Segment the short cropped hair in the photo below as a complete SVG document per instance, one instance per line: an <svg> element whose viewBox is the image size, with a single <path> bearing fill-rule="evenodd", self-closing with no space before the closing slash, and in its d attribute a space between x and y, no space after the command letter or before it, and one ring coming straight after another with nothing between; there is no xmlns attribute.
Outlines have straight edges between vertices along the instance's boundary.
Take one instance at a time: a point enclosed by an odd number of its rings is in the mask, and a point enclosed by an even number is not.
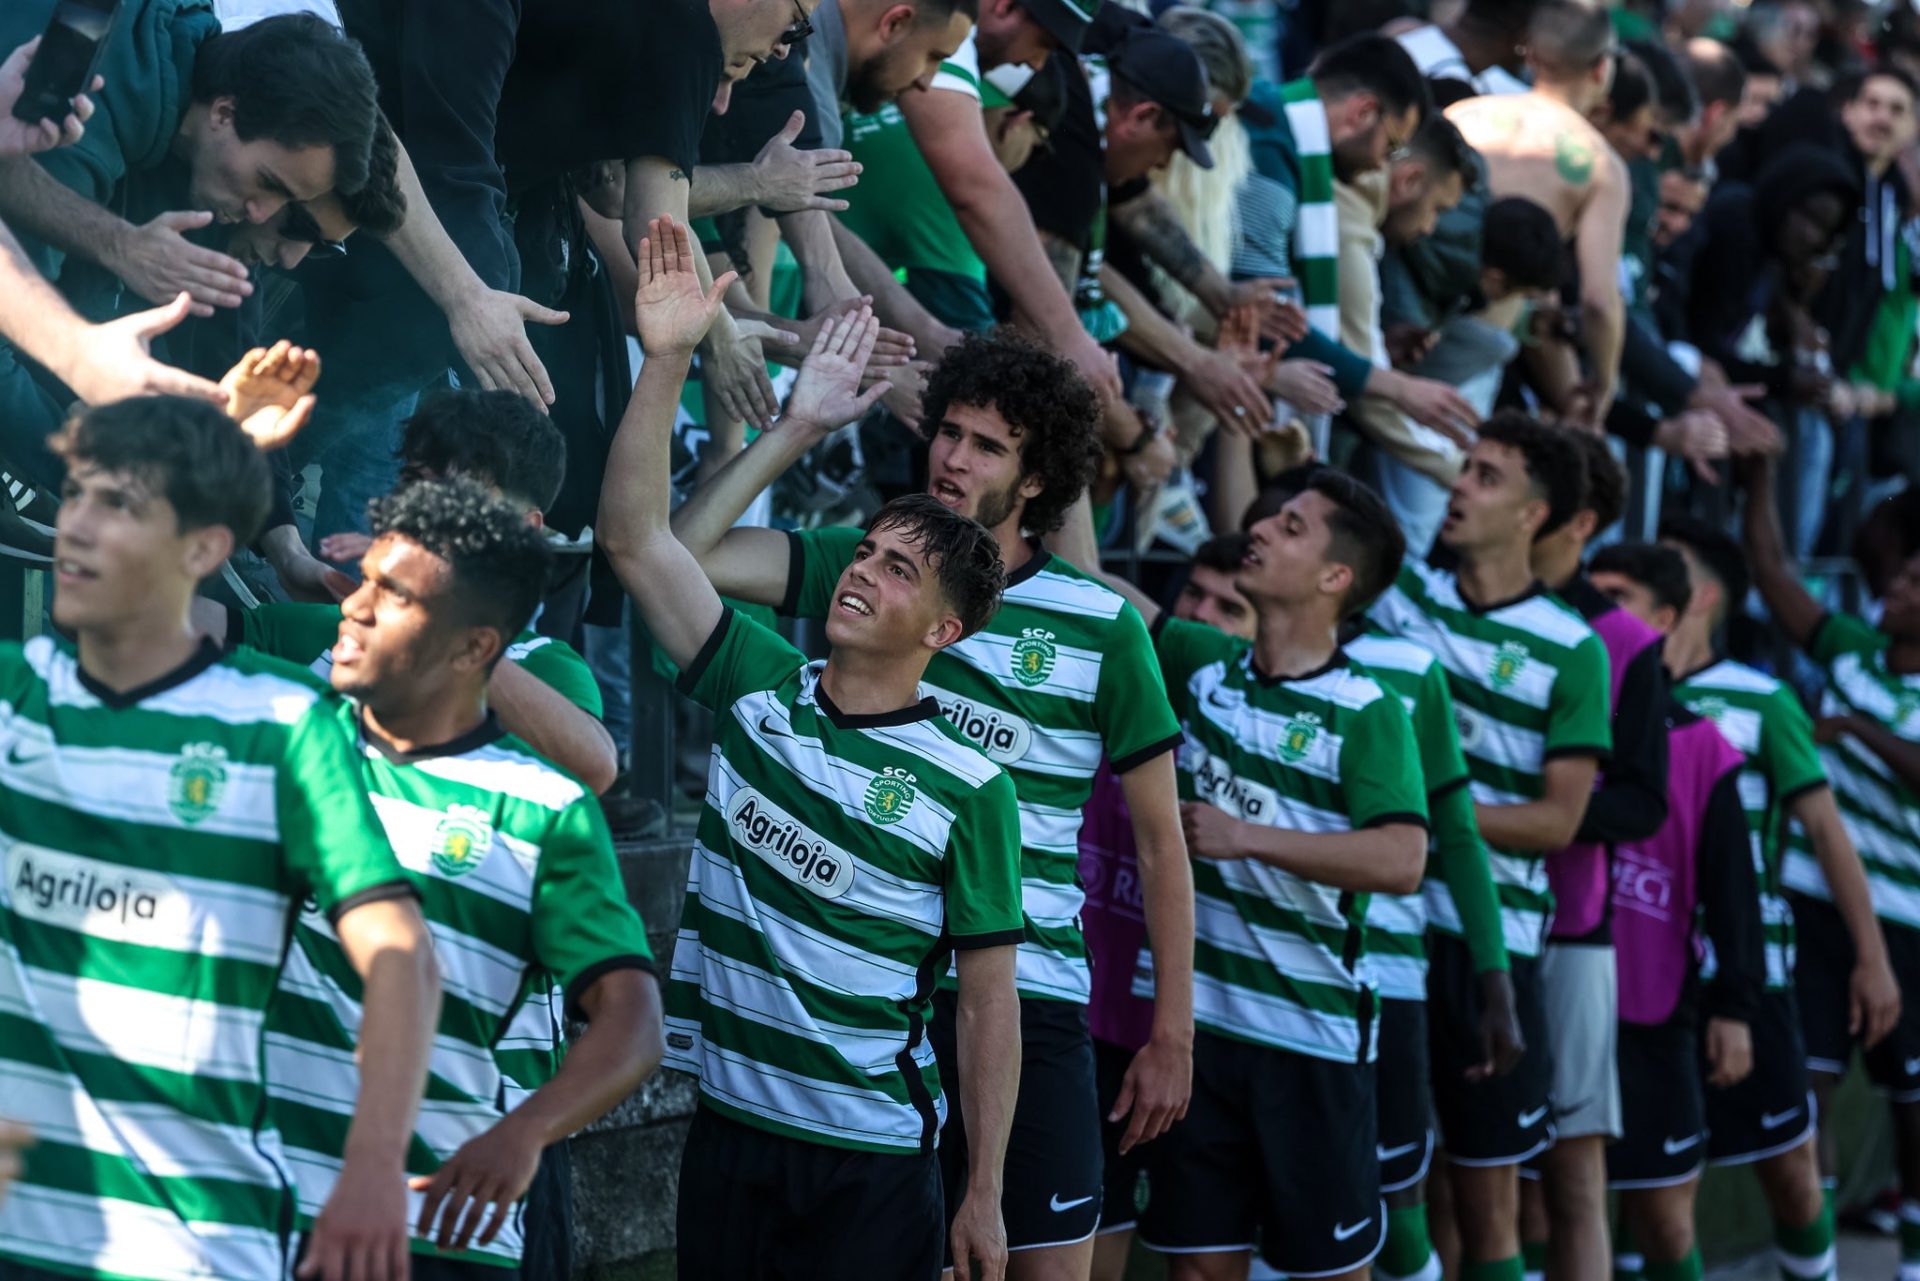
<svg viewBox="0 0 1920 1281"><path fill-rule="evenodd" d="M1544 0L1536 9L1528 28L1526 41L1529 57L1552 70L1569 75L1583 73L1599 63L1613 46L1613 30L1608 8L1575 0Z"/></svg>
<svg viewBox="0 0 1920 1281"><path fill-rule="evenodd" d="M1425 118L1410 140L1411 152L1425 161L1432 176L1442 177L1448 174L1456 174L1469 183L1475 174L1475 154L1455 125L1443 115L1436 111Z"/></svg>
<svg viewBox="0 0 1920 1281"><path fill-rule="evenodd" d="M1548 517L1535 537L1551 533L1564 525L1586 504L1588 482L1585 453L1569 432L1543 424L1521 412L1509 410L1494 415L1478 429L1479 438L1506 446L1520 453L1529 482L1548 503Z"/></svg>
<svg viewBox="0 0 1920 1281"><path fill-rule="evenodd" d="M192 77L192 101L203 104L225 96L234 99L234 130L242 142L264 137L287 147L328 146L335 152L335 189L346 194L357 193L367 181L370 151L378 112L374 76L360 45L324 20L308 12L275 16L207 39L195 55Z"/></svg>
<svg viewBox="0 0 1920 1281"><path fill-rule="evenodd" d="M1043 480L1042 491L1025 502L1022 521L1025 531L1041 535L1059 529L1071 507L1095 477L1102 453L1099 431L1101 411L1097 395L1070 363L1009 328L971 334L947 352L929 376L923 398L922 435L932 441L953 404L992 409L1005 419L1018 438L1022 472Z"/></svg>
<svg viewBox="0 0 1920 1281"><path fill-rule="evenodd" d="M1662 115L1669 123L1682 123L1693 120L1700 111L1700 97L1686 67L1662 42L1636 39L1624 47L1641 61L1653 85L1655 100Z"/></svg>
<svg viewBox="0 0 1920 1281"><path fill-rule="evenodd" d="M1750 589L1750 578L1745 553L1735 539L1723 529L1696 517L1677 515L1662 519L1656 534L1661 541L1673 543L1685 548L1720 588L1725 609L1736 612L1741 609Z"/></svg>
<svg viewBox="0 0 1920 1281"><path fill-rule="evenodd" d="M445 390L426 397L404 425L399 453L404 475L467 476L543 513L557 498L565 476L566 440L550 417L533 407L523 396L504 390Z"/></svg>
<svg viewBox="0 0 1920 1281"><path fill-rule="evenodd" d="M1380 103L1384 113L1397 116L1412 108L1421 120L1434 112L1429 87L1418 67L1397 40L1375 33L1364 33L1349 37L1323 49L1308 71L1323 101L1337 101L1361 92L1372 94Z"/></svg>
<svg viewBox="0 0 1920 1281"><path fill-rule="evenodd" d="M1215 536L1204 543L1193 554L1192 565L1223 573L1235 573L1240 569L1251 541L1244 533L1230 532Z"/></svg>
<svg viewBox="0 0 1920 1281"><path fill-rule="evenodd" d="M1591 432L1569 428L1561 428L1581 452L1585 462L1587 479L1586 499L1580 506L1595 513L1595 534L1610 528L1624 516L1630 480L1624 467L1614 456L1605 437Z"/></svg>
<svg viewBox="0 0 1920 1281"><path fill-rule="evenodd" d="M1399 524L1385 501L1369 486L1335 467L1321 466L1308 478L1306 488L1327 498L1335 508L1329 522L1332 536L1328 556L1352 569L1353 582L1340 609L1345 620L1365 612L1394 581L1406 552L1406 541Z"/></svg>
<svg viewBox="0 0 1920 1281"><path fill-rule="evenodd" d="M1643 542L1626 542L1607 546L1594 553L1588 567L1590 573L1613 573L1621 575L1649 590L1656 605L1674 609L1678 613L1684 612L1691 599L1691 587L1686 564L1679 552L1663 544Z"/></svg>
<svg viewBox="0 0 1920 1281"><path fill-rule="evenodd" d="M973 635L991 619L998 607L1006 582L1006 572L994 535L977 521L947 507L928 494L911 494L892 500L873 513L865 532L895 531L924 558L962 624L963 637Z"/></svg>
<svg viewBox="0 0 1920 1281"><path fill-rule="evenodd" d="M131 476L172 505L180 532L220 526L231 531L237 548L250 544L263 531L271 506L272 482L270 464L238 424L220 408L200 399L174 396L140 396L90 407L70 418L48 444L70 471L88 467Z"/></svg>
<svg viewBox="0 0 1920 1281"><path fill-rule="evenodd" d="M1719 41L1703 38L1688 41L1684 49L1685 62L1697 95L1703 107L1719 103L1738 105L1743 99L1748 72L1736 50Z"/></svg>
<svg viewBox="0 0 1920 1281"><path fill-rule="evenodd" d="M1655 85L1647 64L1635 53L1623 51L1616 61L1615 70L1608 93L1608 103L1613 120L1619 122L1630 118L1648 104L1655 101Z"/></svg>
<svg viewBox="0 0 1920 1281"><path fill-rule="evenodd" d="M371 535L376 539L391 535L413 542L451 567L449 597L462 625L494 628L502 639L502 651L528 626L544 593L552 554L545 540L516 507L471 478L455 477L411 483L371 504Z"/></svg>
<svg viewBox="0 0 1920 1281"><path fill-rule="evenodd" d="M1513 196L1491 202L1483 219L1482 266L1501 270L1515 288L1537 290L1557 288L1564 274L1565 244L1550 212L1529 198Z"/></svg>

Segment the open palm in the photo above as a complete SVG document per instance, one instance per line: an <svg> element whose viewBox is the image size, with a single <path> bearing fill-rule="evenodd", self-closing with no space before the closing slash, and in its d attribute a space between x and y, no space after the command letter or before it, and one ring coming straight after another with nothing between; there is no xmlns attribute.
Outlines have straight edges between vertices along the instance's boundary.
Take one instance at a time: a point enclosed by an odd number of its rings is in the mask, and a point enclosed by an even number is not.
<svg viewBox="0 0 1920 1281"><path fill-rule="evenodd" d="M862 395L859 386L879 334L879 321L864 307L853 313L828 319L822 326L802 366L789 397L783 418L791 424L826 434L860 418L891 388L890 382L877 382Z"/></svg>
<svg viewBox="0 0 1920 1281"><path fill-rule="evenodd" d="M697 348L721 310L723 294L736 277L734 271L723 274L709 291L702 288L686 226L665 215L650 222L648 235L641 240L637 257L640 280L635 299L635 312L641 346L648 356L690 352Z"/></svg>
<svg viewBox="0 0 1920 1281"><path fill-rule="evenodd" d="M285 445L306 424L316 403L312 391L320 375L321 363L318 354L281 340L270 349L253 348L221 379L220 388L227 396L227 411L261 450L271 450Z"/></svg>

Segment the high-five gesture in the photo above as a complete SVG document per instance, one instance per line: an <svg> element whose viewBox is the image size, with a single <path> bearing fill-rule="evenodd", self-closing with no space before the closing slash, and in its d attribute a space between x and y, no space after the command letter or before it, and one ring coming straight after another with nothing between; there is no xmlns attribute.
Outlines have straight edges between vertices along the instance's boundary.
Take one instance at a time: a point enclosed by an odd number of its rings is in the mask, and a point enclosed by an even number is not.
<svg viewBox="0 0 1920 1281"><path fill-rule="evenodd" d="M640 344L648 358L693 352L722 310L723 295L738 275L730 270L717 278L710 292L702 290L686 226L667 215L651 220L648 235L641 239L637 256L640 281L634 304Z"/></svg>
<svg viewBox="0 0 1920 1281"><path fill-rule="evenodd" d="M315 353L281 340L270 349L253 348L222 379L220 385L227 398L227 413L239 423L258 448L266 451L284 446L305 425L316 403L312 391L320 375L320 357Z"/></svg>
<svg viewBox="0 0 1920 1281"><path fill-rule="evenodd" d="M782 422L824 435L862 417L892 387L888 382L877 382L863 394L858 389L877 340L880 325L869 308L863 307L852 314L830 318L820 330L792 388Z"/></svg>

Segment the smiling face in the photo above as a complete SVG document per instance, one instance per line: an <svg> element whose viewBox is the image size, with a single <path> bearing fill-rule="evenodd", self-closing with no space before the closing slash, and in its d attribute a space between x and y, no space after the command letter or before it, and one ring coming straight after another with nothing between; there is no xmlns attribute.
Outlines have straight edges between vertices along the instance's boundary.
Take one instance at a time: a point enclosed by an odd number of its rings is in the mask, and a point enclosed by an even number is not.
<svg viewBox="0 0 1920 1281"><path fill-rule="evenodd" d="M870 654L897 655L923 645L933 650L960 638L961 623L943 593L935 571L897 527L883 527L869 531L839 579L824 623L827 638L832 647Z"/></svg>
<svg viewBox="0 0 1920 1281"><path fill-rule="evenodd" d="M233 128L233 99L215 98L192 128L190 194L193 208L211 210L218 221L264 223L292 200L310 201L332 190L335 178L335 158L331 146L290 147L263 137L243 142Z"/></svg>
<svg viewBox="0 0 1920 1281"><path fill-rule="evenodd" d="M1439 532L1439 540L1446 546L1462 552L1505 543L1520 531L1531 541L1532 533L1546 520L1547 500L1538 494L1527 473L1523 454L1512 446L1482 438L1474 444L1459 478L1452 487L1446 516Z"/></svg>
<svg viewBox="0 0 1920 1281"><path fill-rule="evenodd" d="M991 407L952 404L930 443L928 493L948 508L974 518L989 529L997 529L1010 519L1016 520L1026 500L1039 495L1046 487L1043 478L1024 474L1020 437L1001 415Z"/></svg>
<svg viewBox="0 0 1920 1281"><path fill-rule="evenodd" d="M1278 513L1255 524L1249 532L1249 548L1236 583L1249 603L1294 605L1329 597L1336 608L1354 582L1351 568L1329 558L1333 537L1329 521L1335 505L1328 497L1311 489L1293 496Z"/></svg>
<svg viewBox="0 0 1920 1281"><path fill-rule="evenodd" d="M232 549L232 533L219 527L182 531L173 505L142 478L125 472L108 472L76 459L69 467L55 528L53 620L62 630L72 633L117 627L136 620L166 618L171 612L181 612L198 581L216 570Z"/></svg>

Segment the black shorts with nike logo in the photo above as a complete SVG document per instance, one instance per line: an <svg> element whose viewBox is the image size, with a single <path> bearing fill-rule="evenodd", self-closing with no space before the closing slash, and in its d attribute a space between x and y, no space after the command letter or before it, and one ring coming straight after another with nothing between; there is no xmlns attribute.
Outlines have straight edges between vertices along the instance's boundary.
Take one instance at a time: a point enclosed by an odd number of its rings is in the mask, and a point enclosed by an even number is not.
<svg viewBox="0 0 1920 1281"><path fill-rule="evenodd" d="M1797 1147L1813 1134L1816 1120L1797 1002L1791 990L1765 992L1759 1000L1751 1026L1752 1070L1746 1078L1727 1089L1704 1085L1705 1113L1709 1135L1706 1154L1710 1165L1751 1164ZM1711 1069L1702 1058L1702 1081Z"/></svg>
<svg viewBox="0 0 1920 1281"><path fill-rule="evenodd" d="M1092 1236L1101 1218L1103 1185L1101 1123L1093 1048L1085 1006L1066 1001L1021 998L1021 1077L1003 1169L1002 1213L1009 1248L1016 1251L1077 1242ZM949 1110L938 1151L949 1225L963 1202L967 1187L968 1153L956 1041L956 993L946 988L936 992L929 1033Z"/></svg>
<svg viewBox="0 0 1920 1281"><path fill-rule="evenodd" d="M1851 937L1842 918L1832 904L1803 895L1787 895L1794 912L1797 947L1795 980L1809 1069L1843 1076L1858 1040L1848 1028L1851 1006L1850 979L1855 960ZM1879 922L1892 969L1904 995L1900 1017L1892 1031L1863 1055L1870 1081L1897 1103L1920 1101L1920 996L1920 939L1920 931L1883 919Z"/></svg>
<svg viewBox="0 0 1920 1281"><path fill-rule="evenodd" d="M1657 1025L1619 1023L1618 1060L1624 1134L1606 1150L1609 1185L1615 1188L1644 1188L1676 1185L1698 1175L1705 1163L1707 1138L1703 1086L1696 1035L1690 1018Z"/></svg>
<svg viewBox="0 0 1920 1281"><path fill-rule="evenodd" d="M1441 1144L1450 1160L1468 1166L1491 1167L1521 1164L1551 1146L1555 1135L1550 1113L1552 1062L1538 959L1516 956L1509 959L1517 1016L1527 1051L1509 1074L1470 1082L1467 1071L1485 1058L1479 1032L1482 1009L1479 981L1464 941L1445 935L1430 938L1427 1011L1434 1104Z"/></svg>
<svg viewBox="0 0 1920 1281"><path fill-rule="evenodd" d="M1368 1264L1384 1243L1386 1226L1376 1147L1375 1066L1336 1062L1226 1038L1203 1030L1196 1033L1192 1098L1187 1115L1148 1147L1148 1195L1136 1234L1143 1245L1166 1254L1257 1249L1270 1266L1292 1276L1341 1274Z"/></svg>

